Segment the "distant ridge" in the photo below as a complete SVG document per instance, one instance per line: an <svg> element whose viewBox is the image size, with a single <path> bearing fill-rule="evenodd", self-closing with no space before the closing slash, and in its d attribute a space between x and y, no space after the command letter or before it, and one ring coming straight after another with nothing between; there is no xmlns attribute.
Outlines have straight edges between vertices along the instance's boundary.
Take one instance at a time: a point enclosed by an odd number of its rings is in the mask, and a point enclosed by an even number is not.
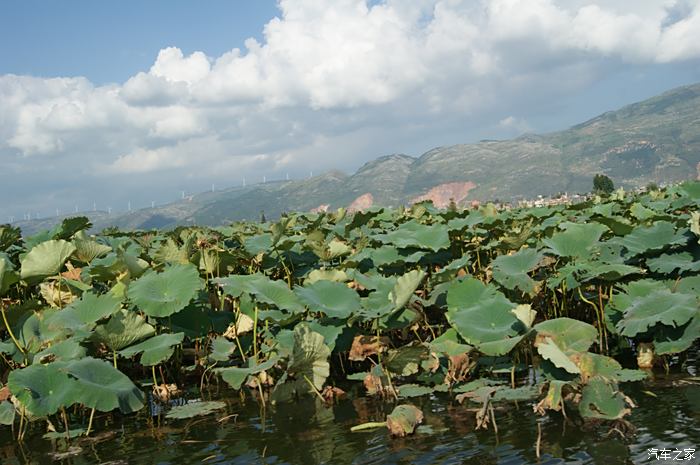
<svg viewBox="0 0 700 465"><path fill-rule="evenodd" d="M323 206L330 209L346 207L363 195L375 205L395 206L409 203L442 184L459 183L470 188L462 203L499 199L505 201L566 192L588 192L591 188L594 174L603 173L611 177L617 186L632 188L655 182L660 184L698 177L700 168L700 83L674 89L649 99L607 112L565 130L542 135L526 134L512 140L483 140L477 143L434 148L417 158L402 154L385 155L367 163L351 175L334 170L305 180L272 182L195 195L189 200L119 215L108 215L104 212L88 213L97 229L113 225L125 229L166 228L185 224L218 225L241 219L259 219L261 211L271 220L286 211L308 211ZM60 218L16 222L27 234L53 226ZM443 188L434 192L450 192Z"/></svg>

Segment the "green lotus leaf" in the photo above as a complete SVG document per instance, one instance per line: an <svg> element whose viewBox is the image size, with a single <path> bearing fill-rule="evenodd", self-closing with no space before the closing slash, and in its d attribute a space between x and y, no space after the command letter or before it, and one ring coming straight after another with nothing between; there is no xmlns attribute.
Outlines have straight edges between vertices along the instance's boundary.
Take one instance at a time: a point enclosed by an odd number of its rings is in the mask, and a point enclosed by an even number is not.
<svg viewBox="0 0 700 465"><path fill-rule="evenodd" d="M149 271L136 281L129 285L128 296L137 306L141 310L149 316L160 317L166 317L178 312L186 307L197 295L198 291L202 289L204 284L197 269L192 264L182 265L171 265L160 273Z"/></svg>
<svg viewBox="0 0 700 465"><path fill-rule="evenodd" d="M503 401L515 401L513 402L527 401L535 398L539 395L540 385L527 385L522 387L513 388L502 386L495 391L491 400L494 402Z"/></svg>
<svg viewBox="0 0 700 465"><path fill-rule="evenodd" d="M450 247L450 241L448 231L448 226L444 224L424 225L414 220L401 224L396 230L384 234L380 234L374 237L381 242L399 248L408 248L412 247L436 251Z"/></svg>
<svg viewBox="0 0 700 465"><path fill-rule="evenodd" d="M334 269L328 270L313 269L307 276L304 282L304 285L307 286L316 282L324 280L338 282L345 282L349 279L346 271Z"/></svg>
<svg viewBox="0 0 700 465"><path fill-rule="evenodd" d="M4 425L11 426L14 422L16 410L14 405L8 401L2 401L0 404L0 425Z"/></svg>
<svg viewBox="0 0 700 465"><path fill-rule="evenodd" d="M86 356L87 350L79 343L82 341L71 338L51 345L51 346L35 354L33 360L34 363L41 363L42 360L49 359L59 361L67 361L80 359Z"/></svg>
<svg viewBox="0 0 700 465"><path fill-rule="evenodd" d="M236 344L230 341L222 336L218 336L212 339L211 346L211 352L209 356L212 360L217 361L228 361L229 359L236 349Z"/></svg>
<svg viewBox="0 0 700 465"><path fill-rule="evenodd" d="M698 296L689 294L674 293L665 288L657 289L645 295L635 295L632 299L621 302L615 302L615 306L623 312L623 316L616 326L622 335L632 337L645 332L659 323L670 326L677 327L684 325L692 318L700 313L700 308L698 304Z"/></svg>
<svg viewBox="0 0 700 465"><path fill-rule="evenodd" d="M89 264L93 262L96 259L104 256L111 252L112 248L93 240L74 239L73 243L76 248L75 252L73 254L74 257L81 262Z"/></svg>
<svg viewBox="0 0 700 465"><path fill-rule="evenodd" d="M165 242L160 245L153 255L154 260L159 263L182 264L190 263L190 257L193 253L194 240L191 240L180 246L172 238L168 238Z"/></svg>
<svg viewBox="0 0 700 465"><path fill-rule="evenodd" d="M336 342L338 338L343 332L348 327L344 321L332 319L323 319L319 320L308 321L308 325L311 330L320 334L324 337L325 344L328 346L331 351L335 350Z"/></svg>
<svg viewBox="0 0 700 465"><path fill-rule="evenodd" d="M537 349L541 356L551 362L556 366L565 370L570 373L575 374L581 373L580 369L569 357L566 353L563 352L551 338L547 337L537 345Z"/></svg>
<svg viewBox="0 0 700 465"><path fill-rule="evenodd" d="M508 353L523 339L524 335L512 337L505 339L479 343L475 346L477 350L485 355L492 356L501 356Z"/></svg>
<svg viewBox="0 0 700 465"><path fill-rule="evenodd" d="M4 253L0 252L0 296L4 295L9 289L11 285L17 283L19 280L19 275L15 272L14 267L8 256Z"/></svg>
<svg viewBox="0 0 700 465"><path fill-rule="evenodd" d="M641 203L635 202L630 208L630 214L634 217L641 221L645 221L656 216L656 212L642 205Z"/></svg>
<svg viewBox="0 0 700 465"><path fill-rule="evenodd" d="M646 260L647 266L651 271L664 274L671 274L678 269L678 273L689 272L687 271L694 272L700 271L700 260L695 260L691 254L687 252L680 252L682 253L668 254L664 254L656 258L651 258Z"/></svg>
<svg viewBox="0 0 700 465"><path fill-rule="evenodd" d="M130 357L142 353L140 363L144 366L151 366L156 365L170 358L174 351L174 346L182 343L184 336L184 332L172 333L161 334L150 338L140 343L122 350L118 353L124 357Z"/></svg>
<svg viewBox="0 0 700 465"><path fill-rule="evenodd" d="M651 227L642 226L638 226L629 234L621 238L614 240L624 246L632 256L634 256L651 251L662 250L668 246L675 245L684 244L687 240L681 232L677 232L675 227L672 223L665 221L656 221Z"/></svg>
<svg viewBox="0 0 700 465"><path fill-rule="evenodd" d="M553 234L551 238L545 238L542 242L556 255L564 257L584 258L590 255L592 248L597 245L602 234L609 230L605 225L590 223L585 224L567 223L562 223L560 226L565 228L565 231Z"/></svg>
<svg viewBox="0 0 700 465"><path fill-rule="evenodd" d="M89 292L84 292L79 300L75 301L58 313L51 320L51 324L63 324L70 328L74 328L78 325L84 325L94 323L102 319L113 315L121 309L121 301L110 294L99 295Z"/></svg>
<svg viewBox="0 0 700 465"><path fill-rule="evenodd" d="M387 323L386 319L402 309L408 304L415 291L419 287L426 275L423 270L412 270L397 278L388 278L374 275L370 277L356 274L355 279L362 285L370 289L377 289L370 293L368 297L361 299L363 309L361 313L362 317L366 319L370 319L385 318L384 323Z"/></svg>
<svg viewBox="0 0 700 465"><path fill-rule="evenodd" d="M85 428L73 428L69 429L67 433L64 431L50 431L42 435L42 439L53 440L65 440L66 438L73 439L84 435L86 431ZM65 452L70 454L70 449Z"/></svg>
<svg viewBox="0 0 700 465"><path fill-rule="evenodd" d="M585 352L598 337L598 333L595 327L587 323L573 319L564 317L562 318L556 318L538 323L533 328L537 333L538 338L550 338L558 347L564 351Z"/></svg>
<svg viewBox="0 0 700 465"><path fill-rule="evenodd" d="M87 217L83 216L65 218L63 221L52 230L49 233L52 239L62 239L67 240L80 231L90 229L92 225Z"/></svg>
<svg viewBox="0 0 700 465"><path fill-rule="evenodd" d="M527 329L531 328L534 321L536 317L537 312L531 308L531 304L522 304L516 306L511 312L520 320Z"/></svg>
<svg viewBox="0 0 700 465"><path fill-rule="evenodd" d="M452 393L463 393L474 392L485 387L489 387L498 386L504 384L504 382L500 380L494 380L486 378L478 378L478 379L459 385L452 389Z"/></svg>
<svg viewBox="0 0 700 465"><path fill-rule="evenodd" d="M535 249L525 248L512 255L502 255L496 258L492 263L493 269L493 276L496 281L506 288L511 290L518 289L527 294L532 294L535 290L536 282L527 274L537 268L544 255Z"/></svg>
<svg viewBox="0 0 700 465"><path fill-rule="evenodd" d="M389 350L384 358L385 366L390 373L400 376L409 376L418 373L421 362L429 357L429 350L427 346L416 344L410 344L399 348Z"/></svg>
<svg viewBox="0 0 700 465"><path fill-rule="evenodd" d="M17 369L10 372L7 384L10 391L29 412L40 417L55 414L60 408L72 406L79 398L79 390L75 382L66 373L59 369L59 364L55 363L43 364L34 364L22 369Z"/></svg>
<svg viewBox="0 0 700 465"><path fill-rule="evenodd" d="M683 352L691 347L696 340L700 338L700 315L699 313L687 323L678 327L672 327L664 325L658 325L654 327L654 347L657 355L673 354Z"/></svg>
<svg viewBox="0 0 700 465"><path fill-rule="evenodd" d="M98 342L103 343L108 346L111 350L116 351L120 350L154 334L155 330L153 326L149 325L143 317L137 313L125 310L121 310L112 316L107 322L96 327L93 334L93 338Z"/></svg>
<svg viewBox="0 0 700 465"><path fill-rule="evenodd" d="M517 306L511 302L492 285L485 285L475 278L468 278L463 281L453 283L448 290L447 301L448 305L447 320L467 343L478 346L483 343L496 342L515 345L519 341L507 341L523 333L526 326L510 311Z"/></svg>
<svg viewBox="0 0 700 465"><path fill-rule="evenodd" d="M594 377L583 387L581 400L579 406L579 412L583 418L603 419L612 420L620 419L630 412L628 408L627 410L624 395L619 390L614 382L601 377Z"/></svg>
<svg viewBox="0 0 700 465"><path fill-rule="evenodd" d="M405 398L418 397L433 393L435 390L433 387L417 385L415 384L406 384L398 387L397 392L399 398Z"/></svg>
<svg viewBox="0 0 700 465"><path fill-rule="evenodd" d="M207 415L219 410L223 409L227 406L224 402L218 401L200 401L196 402L192 402L182 405L173 407L166 415L166 418L171 419L183 419Z"/></svg>
<svg viewBox="0 0 700 465"><path fill-rule="evenodd" d="M68 363L62 370L74 377L79 389L78 401L87 407L103 412L109 412L118 407L123 413L132 413L142 408L144 404L144 395L127 376L118 370L111 363L89 357Z"/></svg>
<svg viewBox="0 0 700 465"><path fill-rule="evenodd" d="M36 282L50 276L54 276L58 275L66 261L76 249L74 245L63 240L49 240L41 243L32 248L21 261L21 278L29 282Z"/></svg>
<svg viewBox="0 0 700 465"><path fill-rule="evenodd" d="M691 212L691 216L689 222L689 227L692 233L694 233L698 239L698 243L700 243L700 212L695 211Z"/></svg>
<svg viewBox="0 0 700 465"><path fill-rule="evenodd" d="M389 299L393 305L392 312L399 310L408 304L411 298L422 282L426 275L426 273L422 270L412 270L399 277L396 282L392 290L389 294Z"/></svg>
<svg viewBox="0 0 700 465"><path fill-rule="evenodd" d="M617 371L614 376L618 382L629 382L640 381L646 379L649 375L646 371L642 370L632 369L624 369L624 368Z"/></svg>
<svg viewBox="0 0 700 465"><path fill-rule="evenodd" d="M466 353L473 349L473 347L463 343L457 332L454 328L449 328L430 343L430 350L437 353L443 353L449 356L454 356Z"/></svg>
<svg viewBox="0 0 700 465"><path fill-rule="evenodd" d="M250 375L256 374L270 369L278 363L280 357L274 357L260 364L256 364L249 358L250 367L233 367L219 368L214 370L215 372L220 374L223 380L229 384L233 389L240 389L242 385L248 377Z"/></svg>
<svg viewBox="0 0 700 465"><path fill-rule="evenodd" d="M355 291L347 287L345 284L331 281L318 281L305 287L296 287L295 292L304 304L312 311L321 311L330 317L339 318L348 318L353 313L360 309L360 297Z"/></svg>

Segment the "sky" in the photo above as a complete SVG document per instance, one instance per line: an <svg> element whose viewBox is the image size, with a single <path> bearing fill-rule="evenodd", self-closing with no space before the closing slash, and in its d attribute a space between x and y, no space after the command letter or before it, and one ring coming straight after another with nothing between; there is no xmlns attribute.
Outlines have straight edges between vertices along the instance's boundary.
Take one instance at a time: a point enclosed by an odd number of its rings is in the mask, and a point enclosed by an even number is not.
<svg viewBox="0 0 700 465"><path fill-rule="evenodd" d="M185 2L181 0L122 1L118 2L5 0L0 9L0 199L0 222L94 209L118 211L168 203L191 193L276 179L299 179L335 168L351 173L368 161L391 152L419 156L433 147L561 130L600 114L682 85L700 82L700 0L383 0L278 0Z"/></svg>

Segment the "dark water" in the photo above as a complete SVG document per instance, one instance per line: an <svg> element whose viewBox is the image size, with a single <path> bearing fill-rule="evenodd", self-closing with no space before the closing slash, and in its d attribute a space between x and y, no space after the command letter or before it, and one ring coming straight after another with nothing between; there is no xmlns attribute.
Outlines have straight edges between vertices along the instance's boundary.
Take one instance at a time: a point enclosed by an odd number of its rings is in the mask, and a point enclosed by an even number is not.
<svg viewBox="0 0 700 465"><path fill-rule="evenodd" d="M394 405L360 397L343 400L329 408L312 398L289 405L269 406L262 416L257 402L250 397L244 404L235 393L224 393L227 409L208 416L184 420L149 419L146 408L141 415L116 418L106 415L96 418L97 429L94 439L73 440L71 444L43 439L39 424L22 446L17 445L5 427L0 435L0 461L3 465L55 463L70 464L251 464L455 464L594 463L607 464L630 463L662 463L648 457L648 448L698 448L700 444L700 380L687 376L697 374L692 370L683 377L678 374L626 385L624 390L639 406L628 419L637 427L635 436L623 440L616 432L608 434L610 425L581 427L565 423L558 413L541 418L533 414L531 404L508 404L496 412L498 435L492 431L474 431L474 414L468 408L442 396L411 399L425 413L424 430L405 439L391 439L385 429L352 433L349 427L363 422L382 420ZM538 421L541 425L541 457L538 462L535 452ZM668 460L663 463L700 463L697 459L683 462ZM238 416L218 421L236 412Z"/></svg>

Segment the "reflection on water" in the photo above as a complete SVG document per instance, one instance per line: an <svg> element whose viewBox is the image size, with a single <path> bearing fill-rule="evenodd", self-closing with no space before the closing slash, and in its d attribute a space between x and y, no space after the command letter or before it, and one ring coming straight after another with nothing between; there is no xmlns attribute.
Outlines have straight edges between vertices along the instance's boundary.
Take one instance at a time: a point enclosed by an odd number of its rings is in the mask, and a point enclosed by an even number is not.
<svg viewBox="0 0 700 465"><path fill-rule="evenodd" d="M157 418L151 419L145 414L114 419L108 415L96 419L98 434L89 439L73 441L71 445L42 439L38 427L23 446L17 446L7 430L0 437L0 463L5 464L22 464L61 463L78 465L99 463L120 464L180 464L193 463L216 464L462 464L512 464L539 463L535 453L538 421L541 425L542 432L540 464L570 463L656 463L648 459L647 448L698 448L700 441L700 385L677 377L670 377L630 385L625 390L639 405L630 419L637 428L636 436L625 441L608 426L577 426L564 423L561 416L535 417L531 406L510 404L497 412L498 436L492 431L474 431L474 413L443 396L413 399L413 403L422 409L428 426L412 437L391 440L384 429L350 434L350 426L369 421L381 421L394 406L365 398L346 399L328 408L312 397L296 403L268 407L264 413L253 399L243 404L235 393L231 393L226 411L205 417L174 421Z"/></svg>

